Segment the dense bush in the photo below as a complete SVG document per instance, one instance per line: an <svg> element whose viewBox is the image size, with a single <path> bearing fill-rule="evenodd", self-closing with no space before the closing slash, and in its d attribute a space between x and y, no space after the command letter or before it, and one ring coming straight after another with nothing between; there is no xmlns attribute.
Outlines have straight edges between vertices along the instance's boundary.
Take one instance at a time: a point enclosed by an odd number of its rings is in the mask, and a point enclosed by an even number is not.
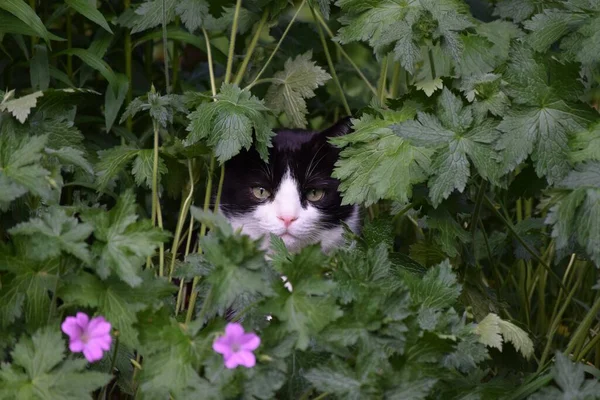
<svg viewBox="0 0 600 400"><path fill-rule="evenodd" d="M600 96L600 3L596 0L498 0L493 2L449 0L304 0L292 4L282 0L149 0L137 2L73 0L0 0L0 189L0 399L132 398L155 399L334 399L588 399L600 397L600 282L600 130L597 107ZM345 115L352 115L353 133L332 140L343 151L334 173L346 202L364 205L364 226L359 237L347 232L352 245L324 255L316 245L290 255L281 241L271 238L275 252L267 258L256 242L234 230L212 210L220 198L225 161L253 144L265 155L276 126L321 129ZM230 342L242 334L238 321L247 332L244 365L227 369Z"/></svg>

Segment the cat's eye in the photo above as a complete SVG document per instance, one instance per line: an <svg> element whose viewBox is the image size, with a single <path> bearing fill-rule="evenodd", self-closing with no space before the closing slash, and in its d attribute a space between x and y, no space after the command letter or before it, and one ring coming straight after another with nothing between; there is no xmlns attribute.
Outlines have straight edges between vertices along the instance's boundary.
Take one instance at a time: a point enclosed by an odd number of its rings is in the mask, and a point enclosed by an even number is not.
<svg viewBox="0 0 600 400"><path fill-rule="evenodd" d="M253 187L252 190L253 195L258 199L262 201L267 199L272 195L269 191L262 187Z"/></svg>
<svg viewBox="0 0 600 400"><path fill-rule="evenodd" d="M322 189L311 189L306 192L306 196L307 200L311 202L315 202L320 200L324 197L325 191Z"/></svg>

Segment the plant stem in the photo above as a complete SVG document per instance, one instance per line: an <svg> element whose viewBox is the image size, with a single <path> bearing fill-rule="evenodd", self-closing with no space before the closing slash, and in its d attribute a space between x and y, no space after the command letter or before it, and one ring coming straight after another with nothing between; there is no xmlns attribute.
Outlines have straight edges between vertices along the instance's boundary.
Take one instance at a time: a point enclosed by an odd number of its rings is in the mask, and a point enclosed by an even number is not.
<svg viewBox="0 0 600 400"><path fill-rule="evenodd" d="M347 115L352 115L351 110L348 104L342 87L337 75L329 50L321 25L317 24L318 31L321 42L324 49L330 72L342 100L343 105ZM316 19L316 14L313 8L311 6L311 12Z"/></svg>
<svg viewBox="0 0 600 400"><path fill-rule="evenodd" d="M380 76L377 89L377 97L382 107L384 104L386 93L387 69L388 71L388 58L386 55L383 60L381 65Z"/></svg>
<svg viewBox="0 0 600 400"><path fill-rule="evenodd" d="M66 25L67 35L67 48L70 50L72 47L72 15L71 10L72 9L68 8L66 13L67 13ZM67 53L67 64L66 68L67 70L67 74L70 80L72 80L73 71L72 62L72 55Z"/></svg>
<svg viewBox="0 0 600 400"><path fill-rule="evenodd" d="M578 362L582 360L585 356L587 354L599 343L600 343L600 333L596 333L590 341L585 346L577 356L576 356L574 361Z"/></svg>
<svg viewBox="0 0 600 400"><path fill-rule="evenodd" d="M162 34L163 48L164 68L166 92L168 95L170 92L170 80L169 74L168 51L167 31L166 22L167 24L166 17L166 0L162 0Z"/></svg>
<svg viewBox="0 0 600 400"><path fill-rule="evenodd" d="M302 2L296 11L291 20L288 24L282 36L267 61L252 82L244 88L245 90L251 88L262 75L267 68L274 56L278 50L281 44L287 35L292 25L293 24L302 8L304 7L306 0L302 0Z"/></svg>
<svg viewBox="0 0 600 400"><path fill-rule="evenodd" d="M392 80L389 92L391 97L393 98L397 97L399 84L400 79L401 67L399 62L394 62L393 66L394 64L392 75Z"/></svg>
<svg viewBox="0 0 600 400"><path fill-rule="evenodd" d="M494 212L498 218L500 218L505 225L513 236L525 249L529 253L548 271L550 275L554 277L559 285L566 291L567 291L566 287L562 282L560 278L542 258L534 251L516 231L511 221L507 220L496 208L488 197L484 195L484 198L490 210Z"/></svg>
<svg viewBox="0 0 600 400"><path fill-rule="evenodd" d="M176 254L179 246L179 242L181 235L191 204L193 196L194 190L194 183L192 171L190 167L190 162L188 159L189 185L190 187L188 195L185 199L181 208L171 251L171 262L169 270L169 281L171 281L174 270L175 263L176 259Z"/></svg>
<svg viewBox="0 0 600 400"><path fill-rule="evenodd" d="M559 325L563 315L571 301L571 300L575 293L583 274L580 274L577 282L569 292L565 301L561 302L564 292L562 288L559 290L551 320L552 321L551 326L548 332L548 338L538 365L538 373L542 370L550 352L553 339L556 331ZM567 279L575 260L575 254L572 254L571 258L564 275L563 276L563 283L567 283ZM559 312L559 305L562 305Z"/></svg>
<svg viewBox="0 0 600 400"><path fill-rule="evenodd" d="M431 47L428 51L428 55L430 64L430 68L432 77L432 80L435 80L437 75L436 72L434 59L432 50Z"/></svg>
<svg viewBox="0 0 600 400"><path fill-rule="evenodd" d="M338 42L334 42L341 53L351 65L367 86L376 97L377 91L373 85L369 81L356 64ZM329 27L326 22L317 10L315 10L315 15L317 19L321 25L325 30L330 38L332 40L335 36Z"/></svg>
<svg viewBox="0 0 600 400"><path fill-rule="evenodd" d="M227 62L225 78L225 82L229 83L231 77L233 61L235 49L235 44L238 26L239 15L241 6L241 0L237 0L234 15L231 34L230 40L229 51Z"/></svg>
<svg viewBox="0 0 600 400"><path fill-rule="evenodd" d="M579 325L577 329L573 335L564 353L568 355L576 349L580 349L582 347L586 337L587 337L589 328L597 317L598 312L600 312L600 296L597 296L596 300L584 318Z"/></svg>
<svg viewBox="0 0 600 400"><path fill-rule="evenodd" d="M125 64L125 73L129 82L127 96L127 104L130 104L132 100L133 87L132 78L132 58L131 35L130 30L126 30L125 35L124 42ZM133 120L131 114L127 119L126 126L128 131L132 131L133 124ZM124 6L125 10L129 9L130 5L130 0L124 0Z"/></svg>
<svg viewBox="0 0 600 400"><path fill-rule="evenodd" d="M235 85L239 85L240 84L246 71L247 67L255 49L259 38L262 31L267 20L268 14L268 10L265 10L253 36L250 43L245 56L239 69L234 80Z"/></svg>

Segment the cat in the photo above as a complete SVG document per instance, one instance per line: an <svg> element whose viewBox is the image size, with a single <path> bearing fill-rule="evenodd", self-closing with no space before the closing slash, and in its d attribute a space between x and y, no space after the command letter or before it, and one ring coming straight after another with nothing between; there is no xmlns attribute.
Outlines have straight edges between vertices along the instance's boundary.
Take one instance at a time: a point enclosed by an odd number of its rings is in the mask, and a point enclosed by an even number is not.
<svg viewBox="0 0 600 400"><path fill-rule="evenodd" d="M296 252L309 245L319 244L325 253L344 244L343 223L347 224L353 232L358 233L360 226L358 205L341 205L342 198L338 190L339 181L331 176L341 150L328 142L328 138L344 135L351 131L350 118L344 118L323 131L312 131L300 129L281 129L276 131L269 152L268 164L261 160L256 149L243 150L225 164L225 173L219 210L234 228L256 240L262 238L262 250L269 250L270 234L279 235L290 252Z"/></svg>

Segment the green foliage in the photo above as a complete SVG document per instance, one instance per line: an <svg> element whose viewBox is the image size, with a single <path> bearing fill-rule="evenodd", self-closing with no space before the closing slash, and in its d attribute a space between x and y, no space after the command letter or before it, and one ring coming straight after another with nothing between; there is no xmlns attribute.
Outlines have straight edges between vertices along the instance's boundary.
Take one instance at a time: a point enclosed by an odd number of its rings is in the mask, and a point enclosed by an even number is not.
<svg viewBox="0 0 600 400"><path fill-rule="evenodd" d="M192 144L204 139L212 147L218 160L222 163L236 155L242 148L249 149L253 142L253 132L257 150L263 159L267 160L267 151L271 144L272 131L267 124L263 112L268 111L263 102L254 96L247 90L243 90L236 86L224 83L221 87L220 92L213 98L217 101L203 103L193 112L189 114L190 123L187 129L190 132L187 139L187 144Z"/></svg>
<svg viewBox="0 0 600 400"><path fill-rule="evenodd" d="M0 398L7 399L15 398L22 399L52 399L61 398L67 400L74 399L92 399L91 392L106 384L112 378L108 374L92 371L86 371L86 364L84 360L65 359L65 343L55 328L49 327L35 332L32 337L22 337L11 353L13 364L3 364L0 370Z"/></svg>
<svg viewBox="0 0 600 400"><path fill-rule="evenodd" d="M284 71L277 72L272 79L273 81L267 93L266 99L266 105L276 112L284 111L287 116L290 120L292 127L306 128L306 119L307 109L305 99L310 98L315 96L314 89L324 84L331 76L322 69L311 62L312 52L308 52L293 59L288 59L285 64Z"/></svg>
<svg viewBox="0 0 600 400"><path fill-rule="evenodd" d="M137 0L125 2L1 0L0 9L0 235L0 399L330 399L585 399L598 397L597 327L600 250L600 9L596 0L401 0L310 0L293 4L282 0ZM221 203L226 162L253 145L266 162L276 128L305 128L316 132L349 115L351 132L328 139L339 155L334 171L343 205L360 205L361 229L355 234L344 229L348 244L324 253L317 243L291 253L279 237L248 237L213 209ZM111 325L112 344L99 362L88 363L61 333L61 321L78 312L104 317ZM223 357L211 347L231 321L260 336L254 367L224 368Z"/></svg>

